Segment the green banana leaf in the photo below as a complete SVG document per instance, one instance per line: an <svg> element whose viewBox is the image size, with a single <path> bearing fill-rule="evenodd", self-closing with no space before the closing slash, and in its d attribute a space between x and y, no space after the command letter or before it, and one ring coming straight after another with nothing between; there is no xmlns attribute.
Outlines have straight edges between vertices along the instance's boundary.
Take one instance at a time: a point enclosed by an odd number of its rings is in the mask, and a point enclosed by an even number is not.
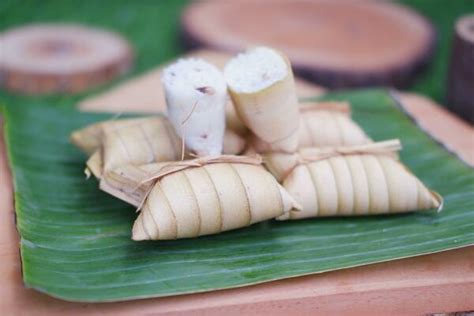
<svg viewBox="0 0 474 316"><path fill-rule="evenodd" d="M400 215L347 218L313 219L289 222L270 221L235 231L195 239L159 242L133 242L130 238L132 224L136 216L134 208L99 191L95 180L86 180L83 171L86 157L69 143L68 138L71 131L92 122L108 118L112 115L79 113L71 110L46 108L37 106L9 107L4 110L6 136L9 158L14 177L17 224L21 239L21 255L25 285L59 298L72 301L112 301L200 292L234 287L431 253L474 244L474 171L421 131L398 107L386 90L364 90L327 95L328 99L348 99L353 105L354 117L375 140L400 138L404 146L401 158L429 187L440 192L445 197L445 208L441 213L425 212Z"/></svg>

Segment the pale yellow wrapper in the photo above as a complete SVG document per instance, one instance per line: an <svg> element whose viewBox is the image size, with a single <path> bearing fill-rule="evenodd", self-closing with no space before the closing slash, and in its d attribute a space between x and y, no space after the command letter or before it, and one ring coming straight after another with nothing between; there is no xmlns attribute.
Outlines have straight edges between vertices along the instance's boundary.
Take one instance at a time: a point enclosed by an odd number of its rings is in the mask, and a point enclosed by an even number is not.
<svg viewBox="0 0 474 316"><path fill-rule="evenodd" d="M300 106L300 121L298 133L298 148L315 147L334 147L361 145L373 142L365 133L358 124L353 121L350 116L350 108L348 103L344 102L317 102L315 103L302 103ZM254 135L249 135L249 146L256 152L261 153L278 151L277 147L263 141Z"/></svg>
<svg viewBox="0 0 474 316"><path fill-rule="evenodd" d="M238 116L247 127L259 138L263 141L272 145L273 148L286 152L294 152L298 147L299 111L294 79L290 64L286 56L282 55L287 65L287 75L282 79L265 88L253 93L248 93L238 92L229 87L229 91Z"/></svg>
<svg viewBox="0 0 474 316"><path fill-rule="evenodd" d="M381 153L390 156L395 159L398 159L398 155L397 151L401 149L401 145L398 139L397 139L373 143L371 142L356 146L315 147L308 147L299 149L298 151L292 154L277 152L270 152L263 154L263 158L265 166L279 182L282 182L288 175L298 164L310 162L314 160L318 160L341 154L368 153L377 154ZM255 152L247 151L248 155L255 155Z"/></svg>
<svg viewBox="0 0 474 316"><path fill-rule="evenodd" d="M173 128L167 119L163 117L152 117L154 118L138 119L134 125L128 124L119 128L117 125L105 125L103 128L102 150L103 158L103 170L111 170L122 165L129 164L138 165L147 164L155 162L177 160L181 155L181 142L178 136L174 132Z"/></svg>
<svg viewBox="0 0 474 316"><path fill-rule="evenodd" d="M388 214L433 209L441 210L443 205L443 199L438 193L431 191L413 174L400 162L389 155L382 152L382 146L378 146L371 154L358 153L355 149L353 154L343 152L321 155L319 159L315 156L311 159L300 159L286 176L283 181L283 186L295 199L302 206L302 210L297 212L291 212L278 218L282 220L329 216L342 216ZM393 142L384 142L388 146L392 146Z"/></svg>
<svg viewBox="0 0 474 316"><path fill-rule="evenodd" d="M269 173L259 166L240 164L232 164L220 163L184 170L167 176L157 182L146 199L141 212L133 225L132 239L137 240L162 240L194 237L218 233L251 225L255 223L280 216L288 212L297 205L294 201Z"/></svg>
<svg viewBox="0 0 474 316"><path fill-rule="evenodd" d="M137 166L124 166L106 173L101 182L101 189L142 209L134 224L132 236L133 240L162 240L194 237L218 233L247 226L283 215L293 209L298 210L299 206L280 184L260 165L260 160L242 156L223 156L219 157L205 158L186 161Z"/></svg>
<svg viewBox="0 0 474 316"><path fill-rule="evenodd" d="M71 134L71 140L78 148L91 155L87 163L86 173L100 178L104 170L110 170L126 164L141 165L156 162L179 160L181 157L182 143L167 118L157 116L153 117L105 121L88 126ZM230 154L239 154L245 147L245 140L232 130L226 130L224 137L224 152Z"/></svg>

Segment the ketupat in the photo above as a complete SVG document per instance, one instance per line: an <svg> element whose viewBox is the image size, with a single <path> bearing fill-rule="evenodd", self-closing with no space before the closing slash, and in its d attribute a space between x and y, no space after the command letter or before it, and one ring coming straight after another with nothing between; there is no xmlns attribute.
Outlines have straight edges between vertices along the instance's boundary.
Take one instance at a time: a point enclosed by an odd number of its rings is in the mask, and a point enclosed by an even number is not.
<svg viewBox="0 0 474 316"><path fill-rule="evenodd" d="M179 160L181 156L181 142L167 118L162 116L117 120L111 120L93 124L72 133L71 140L78 148L91 155L87 163L87 171L100 178L103 170L110 170L121 165L130 164L141 165L154 162ZM238 154L245 148L245 140L231 130L226 130L224 136L224 152L228 154Z"/></svg>
<svg viewBox="0 0 474 316"><path fill-rule="evenodd" d="M386 214L431 209L441 210L443 201L440 195L427 189L416 176L411 173L406 167L393 157L394 151L399 150L401 146L398 140L388 141L361 146L340 148L313 149L291 156L291 168L286 170L286 175L279 175L283 178L283 185L302 207L300 212L292 212L278 219L296 219L321 216L340 216ZM269 156L267 160L267 166L274 164L273 157ZM285 166L290 166L289 159Z"/></svg>
<svg viewBox="0 0 474 316"><path fill-rule="evenodd" d="M300 104L300 121L298 133L299 140L298 143L298 148L315 147L329 147L350 146L366 144L372 141L356 123L350 118L350 107L348 103L344 102L336 102L326 102L304 103ZM249 146L254 151L260 153L269 152L277 150L273 145L264 142L254 135L250 135Z"/></svg>
<svg viewBox="0 0 474 316"><path fill-rule="evenodd" d="M229 61L225 67L224 73L237 114L243 122L258 138L273 145L276 149L286 152L294 152L298 146L299 111L294 79L290 64L287 58L279 52L265 47L258 47L238 55Z"/></svg>
<svg viewBox="0 0 474 316"><path fill-rule="evenodd" d="M139 205L141 211L133 226L132 239L137 240L163 240L194 237L218 233L251 225L255 223L281 216L291 210L296 210L300 207L286 191L260 164L261 159L242 156L219 156L215 157L205 157L192 160L143 167L125 166L106 173L102 181L107 184L106 191L135 205ZM136 194L133 198L129 194Z"/></svg>
<svg viewBox="0 0 474 316"><path fill-rule="evenodd" d="M199 156L216 155L222 154L225 128L225 109L228 100L227 87L223 74L217 67L198 58L181 59L165 68L161 79L165 93L168 117L178 135L183 139L187 147Z"/></svg>

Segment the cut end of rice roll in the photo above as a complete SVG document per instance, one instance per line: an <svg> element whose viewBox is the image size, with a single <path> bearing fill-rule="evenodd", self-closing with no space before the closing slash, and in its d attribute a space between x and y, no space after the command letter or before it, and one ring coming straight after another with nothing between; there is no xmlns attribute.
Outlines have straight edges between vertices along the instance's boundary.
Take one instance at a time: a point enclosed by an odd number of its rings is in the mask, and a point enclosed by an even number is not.
<svg viewBox="0 0 474 316"><path fill-rule="evenodd" d="M298 146L299 111L295 85L290 63L282 53L267 47L256 47L238 55L229 61L225 67L224 73L237 114L242 121L258 138L270 144L277 150L290 153L296 150Z"/></svg>
<svg viewBox="0 0 474 316"><path fill-rule="evenodd" d="M226 90L226 84L222 72L215 66L199 58L189 58L185 59L181 59L165 68L162 75L162 83L167 90L171 92L186 94L192 97L199 98L206 94L209 97L215 96ZM206 109L200 108L196 111L201 111ZM216 106L219 104L209 104Z"/></svg>
<svg viewBox="0 0 474 316"><path fill-rule="evenodd" d="M280 53L270 48L264 47L257 47L246 52L238 54L235 58L231 59L226 65L224 71L228 85L237 93L254 93L265 89L279 81L282 81L288 74L289 70L286 62Z"/></svg>
<svg viewBox="0 0 474 316"><path fill-rule="evenodd" d="M225 124L225 107L228 101L227 88L223 75L218 68L202 59L194 58L181 59L165 68L162 77L162 82L165 92L168 116L178 135L184 140L186 147L200 156L217 155L222 153Z"/></svg>

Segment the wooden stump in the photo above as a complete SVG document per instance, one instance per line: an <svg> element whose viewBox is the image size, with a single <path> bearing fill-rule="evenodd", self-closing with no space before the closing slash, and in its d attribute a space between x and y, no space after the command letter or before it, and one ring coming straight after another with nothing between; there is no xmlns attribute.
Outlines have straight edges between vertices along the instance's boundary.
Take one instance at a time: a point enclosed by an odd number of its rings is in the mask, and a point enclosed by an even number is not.
<svg viewBox="0 0 474 316"><path fill-rule="evenodd" d="M451 60L449 71L447 89L447 104L450 109L464 119L474 125L474 15L469 15L458 20L455 26L455 30Z"/></svg>
<svg viewBox="0 0 474 316"><path fill-rule="evenodd" d="M430 23L418 14L403 6L383 1L366 1L298 0L291 1L281 0L245 0L235 1L205 1L195 2L187 8L182 17L183 36L189 46L206 46L235 52L254 45L265 44L284 51L290 58L297 74L323 85L335 88L360 86L383 85L405 86L413 79L413 75L431 58L435 40L435 33Z"/></svg>
<svg viewBox="0 0 474 316"><path fill-rule="evenodd" d="M0 59L0 84L7 90L28 94L61 93L72 93L79 92L100 84L104 83L125 72L130 68L132 61L132 50L128 43L116 34L107 31L94 29L78 25L64 24L38 24L12 29L0 35L0 49L2 55Z"/></svg>

